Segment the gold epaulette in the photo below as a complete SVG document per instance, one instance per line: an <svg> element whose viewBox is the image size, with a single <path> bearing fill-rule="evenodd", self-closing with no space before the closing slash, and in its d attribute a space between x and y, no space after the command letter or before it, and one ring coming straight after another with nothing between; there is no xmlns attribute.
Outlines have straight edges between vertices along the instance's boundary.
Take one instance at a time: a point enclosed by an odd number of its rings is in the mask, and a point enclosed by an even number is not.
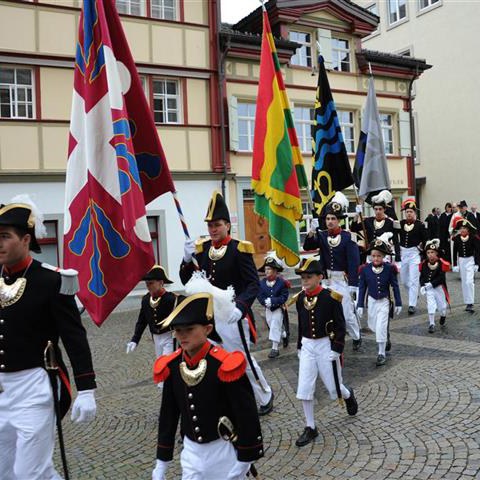
<svg viewBox="0 0 480 480"><path fill-rule="evenodd" d="M342 303L343 297L340 293L333 290L330 290L330 296L335 300Z"/></svg>
<svg viewBox="0 0 480 480"><path fill-rule="evenodd" d="M297 302L299 295L304 291L302 290L301 290L288 299L286 303L287 307L291 306L292 305Z"/></svg>
<svg viewBox="0 0 480 480"><path fill-rule="evenodd" d="M239 251L243 253L254 254L255 252L254 247L252 242L241 240L239 240L238 247L237 247Z"/></svg>
<svg viewBox="0 0 480 480"><path fill-rule="evenodd" d="M198 254L203 252L204 248L204 243L209 239L202 238L198 238L195 242L195 253L197 253Z"/></svg>

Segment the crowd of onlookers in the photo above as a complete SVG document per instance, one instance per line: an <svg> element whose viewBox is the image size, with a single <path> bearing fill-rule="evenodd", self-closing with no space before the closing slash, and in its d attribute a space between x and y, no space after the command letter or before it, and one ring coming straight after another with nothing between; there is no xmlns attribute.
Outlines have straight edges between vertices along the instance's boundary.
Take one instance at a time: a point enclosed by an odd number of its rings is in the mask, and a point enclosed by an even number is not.
<svg viewBox="0 0 480 480"><path fill-rule="evenodd" d="M460 214L465 218L478 230L480 230L480 213L477 204L471 204L470 210L465 200L455 203L447 202L444 208L444 212L440 212L440 208L436 207L432 208L431 213L425 218L425 222L428 233L428 240L436 238L440 239L441 244L446 260L451 261L451 253L450 242L452 234L452 218L456 215Z"/></svg>

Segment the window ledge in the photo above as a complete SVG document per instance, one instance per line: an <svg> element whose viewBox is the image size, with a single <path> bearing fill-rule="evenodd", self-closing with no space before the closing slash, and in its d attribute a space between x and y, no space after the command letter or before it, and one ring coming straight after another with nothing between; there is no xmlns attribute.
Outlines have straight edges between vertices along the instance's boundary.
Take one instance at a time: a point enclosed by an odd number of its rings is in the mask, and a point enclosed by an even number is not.
<svg viewBox="0 0 480 480"><path fill-rule="evenodd" d="M309 71L311 71L313 68L313 66L308 67L310 66L295 65L289 64L289 68L296 70Z"/></svg>
<svg viewBox="0 0 480 480"><path fill-rule="evenodd" d="M424 14L428 13L433 10L442 6L443 6L443 1L441 0L440 1L434 4L424 8L417 11L416 16L418 17Z"/></svg>
<svg viewBox="0 0 480 480"><path fill-rule="evenodd" d="M407 15L406 17L394 23L388 25L386 29L388 31L393 29L409 21L409 16Z"/></svg>

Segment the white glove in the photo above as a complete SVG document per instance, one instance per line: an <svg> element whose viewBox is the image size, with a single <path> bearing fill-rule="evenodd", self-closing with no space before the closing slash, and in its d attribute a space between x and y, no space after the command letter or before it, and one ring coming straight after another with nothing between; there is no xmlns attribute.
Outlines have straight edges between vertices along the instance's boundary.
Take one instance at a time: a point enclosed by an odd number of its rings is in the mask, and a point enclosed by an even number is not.
<svg viewBox="0 0 480 480"><path fill-rule="evenodd" d="M165 478L165 474L169 466L170 462L166 462L161 460L156 459L156 465L153 471L152 472L152 480L164 480Z"/></svg>
<svg viewBox="0 0 480 480"><path fill-rule="evenodd" d="M84 423L92 421L95 417L96 411L96 405L94 393L93 389L89 390L83 390L78 392L77 396L72 408L71 420L77 423Z"/></svg>
<svg viewBox="0 0 480 480"><path fill-rule="evenodd" d="M316 231L319 227L319 223L318 218L313 218L310 223L310 232L315 233L316 233Z"/></svg>
<svg viewBox="0 0 480 480"><path fill-rule="evenodd" d="M394 310L395 314L396 316L397 314L397 316L401 314L402 308L401 306L396 306Z"/></svg>
<svg viewBox="0 0 480 480"><path fill-rule="evenodd" d="M458 273L459 271L459 266L453 266L452 268L452 272Z"/></svg>
<svg viewBox="0 0 480 480"><path fill-rule="evenodd" d="M421 295L425 295L426 294L426 290L425 286L422 286L420 289L420 293Z"/></svg>
<svg viewBox="0 0 480 480"><path fill-rule="evenodd" d="M357 309L356 309L358 317L360 318L362 317L364 312L364 308L362 307L357 307Z"/></svg>
<svg viewBox="0 0 480 480"><path fill-rule="evenodd" d="M479 270L479 265L474 265L474 272L478 272Z"/></svg>
<svg viewBox="0 0 480 480"><path fill-rule="evenodd" d="M432 284L430 282L428 283L427 283L424 285L426 290L429 290L433 288Z"/></svg>
<svg viewBox="0 0 480 480"><path fill-rule="evenodd" d="M184 255L183 259L186 263L190 263L192 260L193 255L195 251L195 244L193 240L189 239L185 241L184 248Z"/></svg>
<svg viewBox="0 0 480 480"><path fill-rule="evenodd" d="M227 479L228 480L244 480L251 466L251 462L246 462L236 461L236 462L233 467L228 474Z"/></svg>
<svg viewBox="0 0 480 480"><path fill-rule="evenodd" d="M341 354L337 352L332 350L329 354L329 357L328 357L330 361L335 361L340 358Z"/></svg>
<svg viewBox="0 0 480 480"><path fill-rule="evenodd" d="M232 312L228 320L227 319L227 323L232 324L238 322L243 316L243 314L240 309L236 308L232 311Z"/></svg>
<svg viewBox="0 0 480 480"><path fill-rule="evenodd" d="M359 214L363 212L363 208L362 205L356 205L355 208L356 213L360 213Z"/></svg>
<svg viewBox="0 0 480 480"><path fill-rule="evenodd" d="M266 298L265 302L265 306L268 308L272 307L271 306L271 297L267 297L269 298Z"/></svg>
<svg viewBox="0 0 480 480"><path fill-rule="evenodd" d="M127 354L131 353L136 349L137 345L137 343L135 342L128 342L127 345L126 352Z"/></svg>

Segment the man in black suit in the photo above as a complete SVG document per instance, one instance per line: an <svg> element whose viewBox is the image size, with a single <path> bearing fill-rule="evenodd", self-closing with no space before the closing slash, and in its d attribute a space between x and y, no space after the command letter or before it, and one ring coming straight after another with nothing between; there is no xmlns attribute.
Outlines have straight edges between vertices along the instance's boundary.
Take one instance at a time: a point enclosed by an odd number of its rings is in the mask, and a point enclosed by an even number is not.
<svg viewBox="0 0 480 480"><path fill-rule="evenodd" d="M439 221L440 211L438 207L434 207L430 213L425 220L426 224L427 224L428 238L430 240L435 238L439 238Z"/></svg>
<svg viewBox="0 0 480 480"><path fill-rule="evenodd" d="M444 253L444 259L451 263L451 250L450 246L449 233L449 227L452 215L452 205L449 201L445 205L445 211L440 215L439 222L439 236L441 248Z"/></svg>

